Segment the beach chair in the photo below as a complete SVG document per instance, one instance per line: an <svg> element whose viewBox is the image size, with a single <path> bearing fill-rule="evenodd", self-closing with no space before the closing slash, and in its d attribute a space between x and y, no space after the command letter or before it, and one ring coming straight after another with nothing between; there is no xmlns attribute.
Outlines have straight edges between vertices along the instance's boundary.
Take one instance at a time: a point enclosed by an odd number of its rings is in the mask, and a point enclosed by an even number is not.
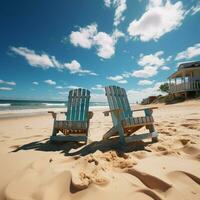
<svg viewBox="0 0 200 200"><path fill-rule="evenodd" d="M83 142L87 143L88 134L89 128L89 120L93 117L93 113L89 111L89 106L90 92L89 90L78 88L80 89L76 89L69 91L69 93L67 105L67 112L60 112L66 115L66 120L58 120L56 119L57 115L57 113L50 111L48 112L52 114L54 120L52 136L50 138L50 140L54 142L65 141L75 141L79 142L83 141ZM59 132L63 133L61 134L63 135L58 135Z"/></svg>
<svg viewBox="0 0 200 200"><path fill-rule="evenodd" d="M121 144L125 144L129 142L139 141L147 138L151 138L154 143L155 141L156 143L158 134L155 130L153 123L154 123L154 120L152 115L153 109L156 109L157 107L148 108L133 110L131 110L130 106L125 89L121 88L117 86L106 86L105 89L106 95L107 97L110 110L104 112L104 115L107 116L111 114L113 125L113 126L108 132L104 134L103 139L108 139L112 137L119 136L119 137ZM145 126L149 131L148 133L138 134L132 134L134 133L138 130ZM145 116L141 117L133 117L133 113L137 111L143 111L144 109Z"/></svg>

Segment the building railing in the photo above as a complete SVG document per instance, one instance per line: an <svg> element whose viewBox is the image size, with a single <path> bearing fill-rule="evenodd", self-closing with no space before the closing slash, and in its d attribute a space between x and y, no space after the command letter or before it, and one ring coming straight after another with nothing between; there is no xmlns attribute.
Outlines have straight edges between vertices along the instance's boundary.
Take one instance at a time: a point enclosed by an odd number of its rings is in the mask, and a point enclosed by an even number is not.
<svg viewBox="0 0 200 200"><path fill-rule="evenodd" d="M195 80L197 81L190 81L185 83L175 84L169 84L169 89L170 93L182 92L189 91L200 91L200 80Z"/></svg>

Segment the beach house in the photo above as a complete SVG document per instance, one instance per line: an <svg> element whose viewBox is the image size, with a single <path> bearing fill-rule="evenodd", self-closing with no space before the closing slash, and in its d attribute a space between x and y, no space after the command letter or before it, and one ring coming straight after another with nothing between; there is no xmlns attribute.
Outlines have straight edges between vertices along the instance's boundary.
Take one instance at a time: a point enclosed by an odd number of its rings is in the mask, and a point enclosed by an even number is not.
<svg viewBox="0 0 200 200"><path fill-rule="evenodd" d="M188 95L197 94L197 95L200 94L200 61L194 61L196 62L192 62L182 63L180 64L177 71L172 74L168 77L169 85L169 93L173 95L174 96L183 94L187 99Z"/></svg>

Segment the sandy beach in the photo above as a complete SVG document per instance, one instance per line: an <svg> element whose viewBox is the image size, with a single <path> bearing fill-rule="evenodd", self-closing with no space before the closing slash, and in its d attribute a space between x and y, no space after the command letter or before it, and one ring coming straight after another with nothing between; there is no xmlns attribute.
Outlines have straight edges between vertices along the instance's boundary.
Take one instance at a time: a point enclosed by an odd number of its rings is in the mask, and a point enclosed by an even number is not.
<svg viewBox="0 0 200 200"><path fill-rule="evenodd" d="M93 109L94 115L90 124L89 144L85 147L72 142L61 144L53 144L48 141L51 134L53 123L51 115L46 114L22 117L4 118L0 118L0 163L1 167L0 174L0 199L5 200L67 200L72 199L76 200L113 199L117 200L126 199L126 200L133 199L153 199L157 200L166 199L200 199L200 101L190 101L171 105L158 104L158 109L154 111L154 115L156 129L159 133L159 142L155 143L142 142L138 144L128 147L126 152L122 152L109 149L108 145L106 149L100 140L105 132L112 127L112 122L110 117L104 117L103 112L105 109ZM136 113L140 116L144 113ZM141 133L147 130L141 129ZM142 107L138 105L134 108Z"/></svg>

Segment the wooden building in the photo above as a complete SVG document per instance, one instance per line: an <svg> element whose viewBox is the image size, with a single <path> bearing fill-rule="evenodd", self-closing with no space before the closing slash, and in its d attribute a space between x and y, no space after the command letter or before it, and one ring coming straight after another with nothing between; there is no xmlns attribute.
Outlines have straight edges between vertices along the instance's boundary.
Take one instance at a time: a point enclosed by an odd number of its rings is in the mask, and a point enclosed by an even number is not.
<svg viewBox="0 0 200 200"><path fill-rule="evenodd" d="M175 96L177 95L184 94L186 98L187 98L189 94L193 93L198 94L200 94L200 61L195 61L197 62L189 62L180 64L177 71L171 75L170 75L168 79L169 83L169 93L174 95Z"/></svg>

